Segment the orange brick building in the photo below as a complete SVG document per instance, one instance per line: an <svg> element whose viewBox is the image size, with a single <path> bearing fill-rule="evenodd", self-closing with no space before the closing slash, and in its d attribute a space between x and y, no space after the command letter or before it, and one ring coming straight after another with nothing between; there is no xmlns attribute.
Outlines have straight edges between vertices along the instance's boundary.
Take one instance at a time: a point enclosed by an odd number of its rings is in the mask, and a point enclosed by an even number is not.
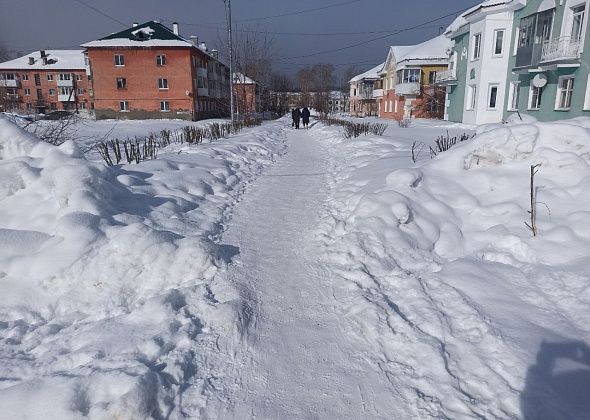
<svg viewBox="0 0 590 420"><path fill-rule="evenodd" d="M83 111L92 109L90 83L85 64L83 50L43 50L33 52L24 56L0 64L0 88L3 92L0 110L33 113L45 113L57 110L74 110Z"/></svg>
<svg viewBox="0 0 590 420"><path fill-rule="evenodd" d="M246 114L258 112L258 84L252 79L240 73L234 73L234 88L235 108L236 114Z"/></svg>
<svg viewBox="0 0 590 420"><path fill-rule="evenodd" d="M229 69L217 59L215 50L209 52L204 43L192 42L178 35L178 25L174 24L173 30L153 20L145 23L82 45L86 50L93 87L92 95L96 119L111 118L138 119L155 118L177 118L190 120L226 116L229 109Z"/></svg>

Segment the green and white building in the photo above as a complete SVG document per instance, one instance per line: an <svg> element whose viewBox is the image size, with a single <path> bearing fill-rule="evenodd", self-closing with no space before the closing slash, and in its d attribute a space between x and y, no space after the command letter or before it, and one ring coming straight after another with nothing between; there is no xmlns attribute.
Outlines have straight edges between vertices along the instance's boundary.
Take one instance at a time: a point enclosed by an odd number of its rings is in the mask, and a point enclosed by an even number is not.
<svg viewBox="0 0 590 420"><path fill-rule="evenodd" d="M590 43L584 42L588 38L587 11L590 5L590 0L488 0L462 14L447 30L445 35L453 40L453 48L449 51L450 59L449 71L438 76L437 82L447 86L446 120L476 124L499 122L514 113L529 114L541 121L556 120L590 114L590 88L589 71Z"/></svg>

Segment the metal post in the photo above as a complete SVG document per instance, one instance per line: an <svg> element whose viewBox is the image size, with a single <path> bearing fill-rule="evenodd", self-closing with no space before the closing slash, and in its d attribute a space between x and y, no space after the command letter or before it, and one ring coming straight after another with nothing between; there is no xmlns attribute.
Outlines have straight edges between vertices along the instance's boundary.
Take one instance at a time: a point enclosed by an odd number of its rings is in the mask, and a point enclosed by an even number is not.
<svg viewBox="0 0 590 420"><path fill-rule="evenodd" d="M229 43L230 77L230 108L231 122L234 123L234 92L233 57L233 53L232 30L232 21L231 4L231 0L224 0L227 2L228 12L228 33Z"/></svg>

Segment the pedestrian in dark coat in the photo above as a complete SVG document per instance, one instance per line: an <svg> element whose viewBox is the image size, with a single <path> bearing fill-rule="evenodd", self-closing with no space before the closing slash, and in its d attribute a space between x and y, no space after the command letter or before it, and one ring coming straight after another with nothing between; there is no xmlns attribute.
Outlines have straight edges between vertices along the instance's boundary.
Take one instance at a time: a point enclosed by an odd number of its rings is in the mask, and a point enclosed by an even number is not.
<svg viewBox="0 0 590 420"><path fill-rule="evenodd" d="M310 112L308 108L306 107L304 107L301 113L302 119L302 121L304 128L307 128L310 118Z"/></svg>
<svg viewBox="0 0 590 420"><path fill-rule="evenodd" d="M300 122L301 116L301 112L298 108L294 108L296 109L293 109L292 114L293 123L296 129L299 129Z"/></svg>

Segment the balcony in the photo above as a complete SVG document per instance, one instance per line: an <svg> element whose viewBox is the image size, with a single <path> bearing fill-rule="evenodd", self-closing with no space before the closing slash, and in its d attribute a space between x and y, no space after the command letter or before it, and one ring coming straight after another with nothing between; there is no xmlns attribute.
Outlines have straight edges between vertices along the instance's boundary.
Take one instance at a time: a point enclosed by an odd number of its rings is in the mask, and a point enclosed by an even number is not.
<svg viewBox="0 0 590 420"><path fill-rule="evenodd" d="M12 94L10 93L6 95L6 98L10 101L18 101L20 97L18 94Z"/></svg>
<svg viewBox="0 0 590 420"><path fill-rule="evenodd" d="M58 97L58 101L63 102L74 102L75 100L75 96L72 92L72 94L59 94Z"/></svg>
<svg viewBox="0 0 590 420"><path fill-rule="evenodd" d="M57 82L57 86L60 87L73 87L73 81L71 80L62 80L58 79Z"/></svg>
<svg viewBox="0 0 590 420"><path fill-rule="evenodd" d="M435 84L456 84L457 81L456 72L455 70L448 70L444 71L438 72L436 74Z"/></svg>
<svg viewBox="0 0 590 420"><path fill-rule="evenodd" d="M396 95L400 96L411 95L419 95L420 93L420 83L416 82L408 82L404 83L401 83L397 84L395 89L396 93Z"/></svg>
<svg viewBox="0 0 590 420"><path fill-rule="evenodd" d="M0 79L0 87L5 87L14 88L19 87L19 81L17 80Z"/></svg>
<svg viewBox="0 0 590 420"><path fill-rule="evenodd" d="M574 60L578 59L581 48L581 42L570 37L565 37L561 38L553 39L542 46L541 57L541 61L542 63L566 60Z"/></svg>
<svg viewBox="0 0 590 420"><path fill-rule="evenodd" d="M373 92L373 98L380 98L382 97L384 93L383 89L374 89Z"/></svg>

